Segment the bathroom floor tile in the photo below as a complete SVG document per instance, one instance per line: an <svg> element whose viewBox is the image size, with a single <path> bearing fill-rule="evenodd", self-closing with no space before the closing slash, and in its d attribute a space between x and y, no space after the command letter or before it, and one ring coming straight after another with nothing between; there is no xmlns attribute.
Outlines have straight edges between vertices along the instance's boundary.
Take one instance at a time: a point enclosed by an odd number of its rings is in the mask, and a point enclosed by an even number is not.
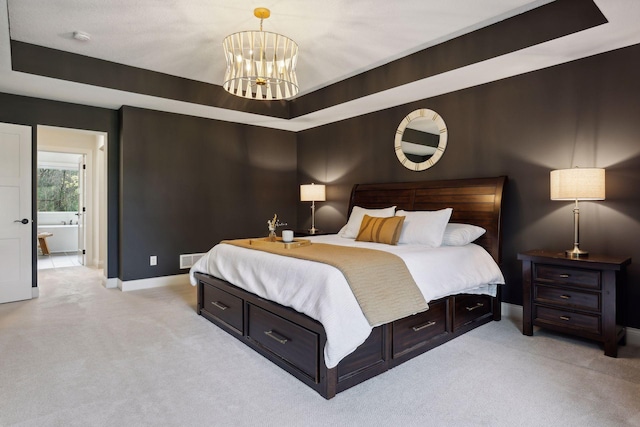
<svg viewBox="0 0 640 427"><path fill-rule="evenodd" d="M54 253L48 256L38 256L38 269L62 268L67 267L82 266L78 261L78 256L74 253Z"/></svg>

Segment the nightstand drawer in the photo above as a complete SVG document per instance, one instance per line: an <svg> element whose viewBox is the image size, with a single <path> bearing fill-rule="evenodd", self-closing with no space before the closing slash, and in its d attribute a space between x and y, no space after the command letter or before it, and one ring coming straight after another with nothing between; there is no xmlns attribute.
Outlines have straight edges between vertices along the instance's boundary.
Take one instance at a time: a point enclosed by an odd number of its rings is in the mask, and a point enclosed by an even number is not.
<svg viewBox="0 0 640 427"><path fill-rule="evenodd" d="M579 269L567 267L542 264L536 264L534 271L534 280L551 282L560 284L564 284L572 286L599 290L601 287L601 272L597 270Z"/></svg>
<svg viewBox="0 0 640 427"><path fill-rule="evenodd" d="M601 297L600 293L583 292L569 289L565 289L540 285L535 285L534 292L534 302L539 303L551 304L561 306L597 311L601 311Z"/></svg>
<svg viewBox="0 0 640 427"><path fill-rule="evenodd" d="M534 323L538 325L553 326L596 334L601 334L601 317L597 315L575 313L573 312L534 305Z"/></svg>
<svg viewBox="0 0 640 427"><path fill-rule="evenodd" d="M203 282L203 310L232 327L238 333L243 334L243 300L222 290Z"/></svg>

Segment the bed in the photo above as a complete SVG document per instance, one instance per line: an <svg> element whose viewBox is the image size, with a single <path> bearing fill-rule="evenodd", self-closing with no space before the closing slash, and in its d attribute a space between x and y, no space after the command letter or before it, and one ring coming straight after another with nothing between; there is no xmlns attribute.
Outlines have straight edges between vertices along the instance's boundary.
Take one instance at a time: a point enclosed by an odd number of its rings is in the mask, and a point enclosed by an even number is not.
<svg viewBox="0 0 640 427"><path fill-rule="evenodd" d="M327 275L326 283L318 282L321 270L333 267L271 254L258 254L255 262L250 263L249 269L238 270L235 265L245 252L260 252L224 244L216 246L191 269L192 284L197 285L197 312L201 315L279 366L328 399L343 391L492 320L500 320L500 286L488 283L468 289L460 283L445 295L420 289L428 303L428 309L374 327L361 321L362 313L346 295L342 286L337 286L338 276ZM477 225L487 231L473 243L459 248L436 248L431 250L453 259L460 257L467 258L469 253L490 258L491 264L500 265L502 194L507 177L400 183L358 184L353 187L349 207L349 214L356 208L378 209L396 206L396 210L415 211L436 211L452 207L450 222ZM285 280L269 274L269 269L291 271L289 264L275 264L276 257L279 263L306 262L305 277L296 272ZM206 267L222 248L235 260L212 269ZM283 289L292 287L296 283L293 293L301 302L284 301L279 297ZM338 236L319 236L311 239L313 243L340 243ZM392 250L401 253L409 251L410 245L399 245ZM306 293L317 287L328 293L316 296ZM325 306L335 305L337 300L341 312L328 311ZM314 309L308 310L308 300L317 299ZM350 336L346 344L341 341L341 332ZM451 271L451 282L458 282L456 271Z"/></svg>

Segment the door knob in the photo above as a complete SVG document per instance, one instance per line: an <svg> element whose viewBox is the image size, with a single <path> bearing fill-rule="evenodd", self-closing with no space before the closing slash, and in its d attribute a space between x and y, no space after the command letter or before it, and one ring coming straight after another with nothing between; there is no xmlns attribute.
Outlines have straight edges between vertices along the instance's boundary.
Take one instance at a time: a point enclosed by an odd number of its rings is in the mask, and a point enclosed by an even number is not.
<svg viewBox="0 0 640 427"><path fill-rule="evenodd" d="M25 218L21 220L16 220L13 222L19 222L23 224L28 224L29 222L29 220Z"/></svg>

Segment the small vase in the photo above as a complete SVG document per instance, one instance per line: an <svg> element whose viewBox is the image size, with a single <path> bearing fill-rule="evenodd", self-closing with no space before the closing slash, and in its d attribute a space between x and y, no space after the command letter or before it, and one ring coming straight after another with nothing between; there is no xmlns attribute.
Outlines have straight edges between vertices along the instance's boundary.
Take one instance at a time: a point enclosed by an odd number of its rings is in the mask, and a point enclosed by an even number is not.
<svg viewBox="0 0 640 427"><path fill-rule="evenodd" d="M275 242L277 241L276 234L275 230L270 230L268 235L267 240L271 242Z"/></svg>

